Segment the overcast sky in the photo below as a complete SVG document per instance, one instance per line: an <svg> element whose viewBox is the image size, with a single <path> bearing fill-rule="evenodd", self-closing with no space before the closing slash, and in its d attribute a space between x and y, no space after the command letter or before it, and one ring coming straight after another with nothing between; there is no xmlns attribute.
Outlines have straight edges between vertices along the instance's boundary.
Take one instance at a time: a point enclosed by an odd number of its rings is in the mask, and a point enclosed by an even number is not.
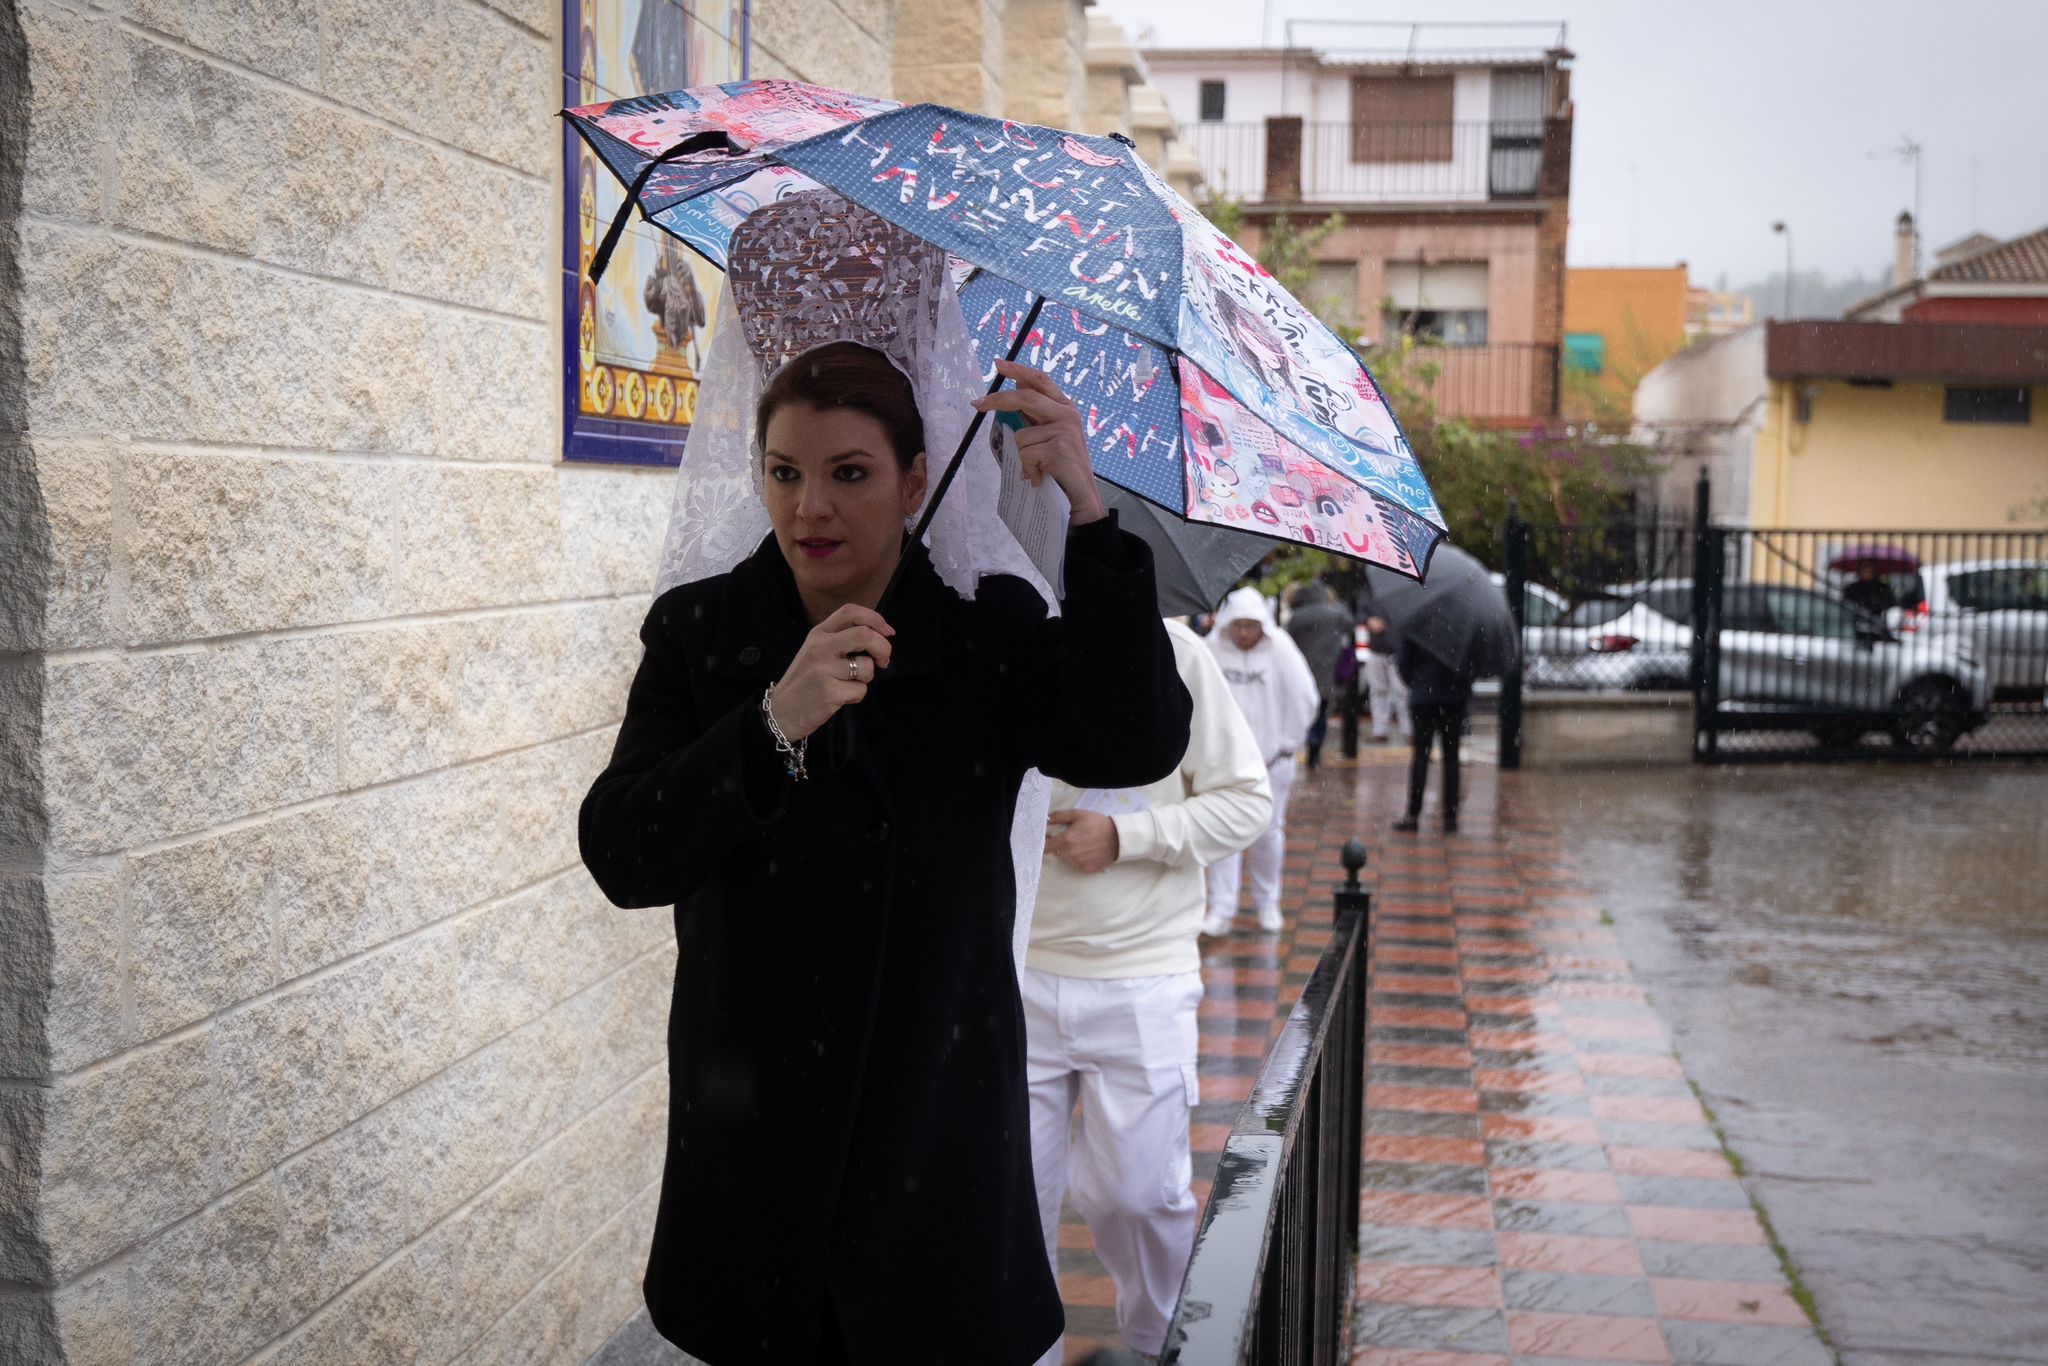
<svg viewBox="0 0 2048 1366"><path fill-rule="evenodd" d="M1818 268L1834 275L1889 268L1895 215L1913 204L1912 168L1881 153L1909 135L1922 145L1923 263L1936 247L1978 228L2004 239L2048 224L2048 0L1533 0L1527 9L1499 0L1266 0L1272 46L1281 42L1283 19L1565 20L1574 53L1575 144L1569 260L1578 265L1689 263L1694 282L1709 285L1724 271L1735 285L1784 267L1785 240L1770 231L1773 218L1790 223L1797 270ZM1261 40L1259 0L1097 0L1134 35L1149 25L1159 46L1257 45Z"/></svg>

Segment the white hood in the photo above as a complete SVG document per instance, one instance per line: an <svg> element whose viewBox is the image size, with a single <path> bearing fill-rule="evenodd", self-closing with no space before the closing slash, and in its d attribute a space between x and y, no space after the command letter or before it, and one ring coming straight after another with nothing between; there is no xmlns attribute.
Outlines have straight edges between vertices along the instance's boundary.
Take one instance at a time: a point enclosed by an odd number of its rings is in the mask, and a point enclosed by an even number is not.
<svg viewBox="0 0 2048 1366"><path fill-rule="evenodd" d="M1254 587L1241 587L1231 592L1223 601L1214 619L1214 630L1221 633L1232 622L1244 619L1258 620L1269 634L1278 629L1270 605L1265 597Z"/></svg>
<svg viewBox="0 0 2048 1366"><path fill-rule="evenodd" d="M1269 763L1299 750L1321 704L1313 675L1299 648L1275 623L1265 598L1254 588L1235 589L1224 601L1206 642L1231 686L1231 691ZM1229 623L1246 619L1257 620L1265 630L1262 638L1250 651L1239 650L1229 635Z"/></svg>

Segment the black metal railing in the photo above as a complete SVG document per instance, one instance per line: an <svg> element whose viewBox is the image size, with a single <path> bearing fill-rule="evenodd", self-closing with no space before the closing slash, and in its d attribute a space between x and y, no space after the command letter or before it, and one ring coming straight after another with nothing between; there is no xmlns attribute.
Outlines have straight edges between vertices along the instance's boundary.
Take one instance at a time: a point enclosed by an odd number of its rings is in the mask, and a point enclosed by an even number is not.
<svg viewBox="0 0 2048 1366"><path fill-rule="evenodd" d="M1699 673L1711 692L1700 716L1698 749L1704 759L1852 757L2033 756L2048 754L2048 531L1979 530L1714 528L1703 542L1703 613L1711 617Z"/></svg>
<svg viewBox="0 0 2048 1366"><path fill-rule="evenodd" d="M1708 762L1732 758L2007 757L2048 755L2048 530L1768 529L1719 527L1709 520L1704 480L1691 519L1644 511L1594 527L1568 527L1512 515L1504 530L1505 590L1523 628L1521 673L1503 682L1502 762L1517 761L1524 692L1654 691L1692 694L1696 757Z"/></svg>
<svg viewBox="0 0 2048 1366"><path fill-rule="evenodd" d="M1504 533L1504 587L1522 630L1521 683L1526 689L1582 691L1684 691L1690 686L1693 638L1689 592L1694 570L1697 527L1692 517L1642 508L1616 517L1569 523L1512 517Z"/></svg>
<svg viewBox="0 0 2048 1366"><path fill-rule="evenodd" d="M1178 134L1200 161L1208 193L1249 203L1262 202L1276 184L1297 192L1283 196L1311 204L1485 201L1536 197L1541 189L1547 120L1525 119L1494 122L1308 122L1301 124L1298 166L1269 166L1268 126L1264 123L1199 122L1181 125Z"/></svg>
<svg viewBox="0 0 2048 1366"><path fill-rule="evenodd" d="M1366 935L1371 895L1359 885L1366 849L1354 840L1343 851L1348 880L1335 894L1335 932L1275 1042L1223 1149L1160 1363L1167 1366L1339 1366L1350 1360L1349 1319L1358 1236L1366 1070Z"/></svg>

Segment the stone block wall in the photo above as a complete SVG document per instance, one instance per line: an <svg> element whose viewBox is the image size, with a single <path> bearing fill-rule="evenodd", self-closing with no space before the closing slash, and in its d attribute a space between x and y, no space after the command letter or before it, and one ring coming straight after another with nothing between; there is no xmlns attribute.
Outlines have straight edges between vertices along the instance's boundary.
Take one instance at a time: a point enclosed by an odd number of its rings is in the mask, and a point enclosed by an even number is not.
<svg viewBox="0 0 2048 1366"><path fill-rule="evenodd" d="M1532 691L1523 698L1522 766L1526 768L1623 767L1692 763L1694 756L1694 717L1692 697L1683 691L1610 694Z"/></svg>
<svg viewBox="0 0 2048 1366"><path fill-rule="evenodd" d="M632 670L672 473L560 463L559 12L556 0L0 0L0 662L0 1360L12 1363L582 1362L633 1312L663 1154L664 1032L674 947L667 913L611 909L577 862L574 810L606 756ZM887 92L894 0L757 0L758 71Z"/></svg>
<svg viewBox="0 0 2048 1366"><path fill-rule="evenodd" d="M899 0L892 53L894 97L907 102L931 102L973 112L994 114L1005 110L1005 0Z"/></svg>
<svg viewBox="0 0 2048 1366"><path fill-rule="evenodd" d="M1107 15L1096 13L1087 16L1088 23L1084 49L1085 74L1083 131L1099 134L1130 131L1130 91L1146 78L1143 64L1121 25Z"/></svg>
<svg viewBox="0 0 2048 1366"><path fill-rule="evenodd" d="M1061 128L1082 128L1085 116L1086 84L1085 51L1088 27L1086 0L1005 0L1004 115L1015 120Z"/></svg>

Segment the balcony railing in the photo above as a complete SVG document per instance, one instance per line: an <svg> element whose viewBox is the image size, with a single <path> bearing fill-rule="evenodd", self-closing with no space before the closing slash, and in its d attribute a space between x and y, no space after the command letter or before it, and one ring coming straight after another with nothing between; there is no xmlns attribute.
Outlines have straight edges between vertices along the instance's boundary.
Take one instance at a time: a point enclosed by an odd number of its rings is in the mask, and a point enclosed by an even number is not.
<svg viewBox="0 0 2048 1366"><path fill-rule="evenodd" d="M1343 853L1349 879L1335 897L1335 933L1278 1036L1223 1149L1161 1360L1167 1366L1337 1366L1350 1360L1348 1324L1359 1230L1367 1015L1365 945L1371 898L1358 881L1366 850L1354 840Z"/></svg>
<svg viewBox="0 0 2048 1366"><path fill-rule="evenodd" d="M1311 204L1379 204L1465 202L1534 198L1544 191L1546 145L1554 146L1567 135L1568 121L1532 119L1483 122L1299 123L1278 119L1260 123L1197 123L1182 125L1178 135L1199 157L1208 194L1253 203L1289 199ZM1298 149L1290 155L1292 138L1283 126L1299 127Z"/></svg>
<svg viewBox="0 0 2048 1366"><path fill-rule="evenodd" d="M1474 346L1425 345L1412 349L1399 359L1368 353L1367 362L1376 372L1397 364L1403 379L1429 392L1438 417L1507 422L1552 417L1558 413L1558 347L1542 343L1492 343Z"/></svg>

